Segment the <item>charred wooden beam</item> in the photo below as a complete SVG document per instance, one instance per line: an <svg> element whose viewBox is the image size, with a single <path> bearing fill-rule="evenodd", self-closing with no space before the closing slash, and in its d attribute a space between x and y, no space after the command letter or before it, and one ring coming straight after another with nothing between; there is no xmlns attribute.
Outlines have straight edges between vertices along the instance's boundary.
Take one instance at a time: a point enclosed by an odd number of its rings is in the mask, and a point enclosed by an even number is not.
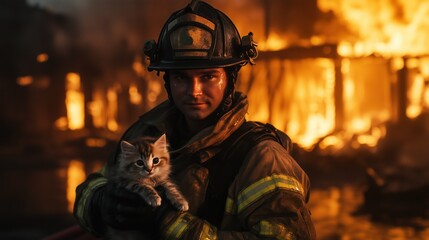
<svg viewBox="0 0 429 240"><path fill-rule="evenodd" d="M291 59L314 58L329 58L334 59L339 57L337 49L338 45L334 44L327 44L323 45L307 47L293 46L286 49L275 51L260 51L258 58L259 60L268 59L280 58L281 59Z"/></svg>

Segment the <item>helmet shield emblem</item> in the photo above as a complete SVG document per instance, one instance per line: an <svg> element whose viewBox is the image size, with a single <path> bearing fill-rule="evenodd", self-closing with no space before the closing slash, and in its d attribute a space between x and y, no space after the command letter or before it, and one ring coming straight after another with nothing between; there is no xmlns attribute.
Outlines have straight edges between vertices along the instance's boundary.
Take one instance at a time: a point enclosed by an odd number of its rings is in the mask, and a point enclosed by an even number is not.
<svg viewBox="0 0 429 240"><path fill-rule="evenodd" d="M170 40L172 48L176 57L193 56L197 57L199 56L204 57L208 56L208 52L212 45L212 34L208 31L202 28L195 26L182 26L173 31L170 36Z"/></svg>

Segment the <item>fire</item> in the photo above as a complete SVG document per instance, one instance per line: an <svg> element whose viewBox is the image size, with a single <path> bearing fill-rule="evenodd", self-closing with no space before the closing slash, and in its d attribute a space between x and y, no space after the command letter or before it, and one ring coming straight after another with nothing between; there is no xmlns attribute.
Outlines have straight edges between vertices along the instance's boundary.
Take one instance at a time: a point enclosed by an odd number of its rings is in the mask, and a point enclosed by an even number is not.
<svg viewBox="0 0 429 240"><path fill-rule="evenodd" d="M88 109L89 113L92 117L93 126L96 128L101 128L105 127L106 123L105 102L105 97L103 93L103 92L98 89L95 89L92 95L92 101L88 103Z"/></svg>
<svg viewBox="0 0 429 240"><path fill-rule="evenodd" d="M47 62L49 58L48 54L44 53L39 53L41 54L38 54L36 58L37 62L41 63L46 62Z"/></svg>
<svg viewBox="0 0 429 240"><path fill-rule="evenodd" d="M429 58L422 58L418 59L408 59L407 65L410 71L414 70L411 78L408 79L408 89L407 93L408 105L406 110L406 114L408 118L415 118L425 111L428 111L429 107L429 71L428 62Z"/></svg>
<svg viewBox="0 0 429 240"><path fill-rule="evenodd" d="M108 109L107 110L107 128L112 131L117 131L119 127L117 120L118 104L118 98L117 93L114 87L108 89L107 94Z"/></svg>
<svg viewBox="0 0 429 240"><path fill-rule="evenodd" d="M35 79L31 76L21 76L23 77L18 77L17 80L17 84L21 86L28 86L32 84L33 84L34 80Z"/></svg>
<svg viewBox="0 0 429 240"><path fill-rule="evenodd" d="M142 96L139 92L138 88L136 84L132 83L129 87L129 100L131 104L137 105L141 104L142 100Z"/></svg>
<svg viewBox="0 0 429 240"><path fill-rule="evenodd" d="M67 113L68 125L69 129L74 130L85 128L84 127L85 110L84 105L84 95L81 90L81 82L80 75L76 73L68 73L66 77L66 103Z"/></svg>
<svg viewBox="0 0 429 240"><path fill-rule="evenodd" d="M73 212L73 208L76 195L75 191L77 186L84 181L86 177L85 168L84 164L79 160L71 160L69 164L67 172L67 192L68 210L69 212Z"/></svg>
<svg viewBox="0 0 429 240"><path fill-rule="evenodd" d="M273 33L271 34L270 34L266 40L267 41L258 42L258 49L262 51L269 51L267 50L273 51L280 50L286 48L288 44L285 38L278 35L279 34Z"/></svg>
<svg viewBox="0 0 429 240"><path fill-rule="evenodd" d="M59 130L64 131L68 130L68 122L67 118L63 116L63 117L58 118L54 123L55 127Z"/></svg>
<svg viewBox="0 0 429 240"><path fill-rule="evenodd" d="M429 40L429 31L427 31L429 24L427 17L429 13L429 2L418 0L381 1L365 0L351 0L347 1L337 0L317 0L318 8L323 12L332 11L337 17L340 22L351 30L355 36L353 41L345 42L341 43L349 46L345 48L351 50L346 54L349 56L359 56L377 53L386 56L420 55L429 53L429 49L427 43Z"/></svg>
<svg viewBox="0 0 429 240"><path fill-rule="evenodd" d="M248 89L243 91L247 92L250 102L248 119L266 122L271 122L277 127L285 131L298 143L304 148L311 149L314 143L318 139L327 135L334 130L335 122L334 85L335 81L334 76L334 69L333 62L327 59L312 59L295 61L287 60L273 60L266 63L261 61L253 67L250 73L244 68L240 74L239 89Z"/></svg>

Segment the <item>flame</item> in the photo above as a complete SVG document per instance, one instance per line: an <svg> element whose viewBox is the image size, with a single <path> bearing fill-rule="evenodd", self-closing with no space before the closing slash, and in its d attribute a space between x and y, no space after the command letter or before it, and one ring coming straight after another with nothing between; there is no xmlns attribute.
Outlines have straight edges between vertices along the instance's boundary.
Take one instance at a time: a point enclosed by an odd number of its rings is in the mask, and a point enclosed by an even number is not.
<svg viewBox="0 0 429 240"><path fill-rule="evenodd" d="M267 39L264 41L258 43L258 49L262 51L275 51L280 50L286 48L288 44L286 40L286 38L282 37L279 35L275 33L270 33Z"/></svg>
<svg viewBox="0 0 429 240"><path fill-rule="evenodd" d="M320 142L319 147L323 150L324 150L330 147L335 146L336 149L340 149L344 147L345 145L344 137L332 135L325 138Z"/></svg>
<svg viewBox="0 0 429 240"><path fill-rule="evenodd" d="M69 130L68 129L68 121L66 117L61 117L57 119L54 123L55 127L60 130L63 131Z"/></svg>
<svg viewBox="0 0 429 240"><path fill-rule="evenodd" d="M93 126L97 128L101 128L105 127L106 123L105 101L105 97L102 91L96 89L93 93L92 95L93 100L92 101L88 103L88 109L89 113L92 117Z"/></svg>
<svg viewBox="0 0 429 240"><path fill-rule="evenodd" d="M68 210L70 213L73 212L74 203L76 195L75 191L77 186L84 181L86 176L84 164L79 160L71 160L69 164L67 172L67 190L66 194L68 203Z"/></svg>
<svg viewBox="0 0 429 240"><path fill-rule="evenodd" d="M112 131L117 131L119 127L117 120L118 104L118 98L116 90L113 88L109 88L107 92L107 100L108 104L107 115L107 128Z"/></svg>
<svg viewBox="0 0 429 240"><path fill-rule="evenodd" d="M41 54L38 54L36 58L37 62L42 63L47 62L49 58L48 54L44 53L39 53Z"/></svg>
<svg viewBox="0 0 429 240"><path fill-rule="evenodd" d="M273 60L266 62L260 62L252 68L250 73L244 68L240 73L240 79L238 89L249 88L246 91L249 98L249 119L265 122L271 122L277 127L287 132L295 142L304 148L311 149L315 141L320 138L325 136L334 130L335 124L335 115L334 94L335 78L333 62L327 59L321 59L301 60L296 61L284 60Z"/></svg>
<svg viewBox="0 0 429 240"><path fill-rule="evenodd" d="M68 73L66 76L66 103L67 113L68 125L69 129L74 130L80 129L84 128L84 120L85 116L84 105L84 95L81 90L81 82L80 75L76 73Z"/></svg>
<svg viewBox="0 0 429 240"><path fill-rule="evenodd" d="M429 12L429 1L413 0L383 1L363 0L350 0L346 1L338 0L318 0L318 7L323 12L327 12L332 11L343 24L349 28L355 35L355 40L341 44L346 46L341 53L347 56L355 56L368 55L374 53L378 53L386 56L419 55L429 53L428 43L429 41L429 32L426 30L429 26L427 19Z"/></svg>
<svg viewBox="0 0 429 240"><path fill-rule="evenodd" d="M338 150L349 144L354 148L358 148L363 145L372 148L376 146L380 138L385 136L384 123L391 118L391 79L390 64L400 65L404 63L398 60L392 61L381 58L371 57L351 59L342 57L341 64L341 79L336 79L335 64L334 60L322 58L295 60L286 60L272 59L259 62L252 68L243 68L240 73L237 89L247 92L250 104L248 109L249 119L265 122L270 122L280 129L285 131L302 148L310 150L320 141L320 148ZM337 109L336 103L341 101L342 107ZM340 80L342 88L336 88ZM342 114L339 119L338 113Z"/></svg>
<svg viewBox="0 0 429 240"><path fill-rule="evenodd" d="M21 76L23 77L18 77L17 80L17 84L21 86L28 86L32 84L33 84L34 80L35 79L31 76Z"/></svg>
<svg viewBox="0 0 429 240"><path fill-rule="evenodd" d="M134 58L134 63L133 61L132 67L135 72L138 76L143 77L145 76L147 72L146 68L143 64L142 59L140 55L136 55Z"/></svg>
<svg viewBox="0 0 429 240"><path fill-rule="evenodd" d="M162 92L163 88L162 84L156 79L148 79L147 82L147 88L148 86L147 95L147 99L150 106L151 107L153 107L158 99L158 98Z"/></svg>
<svg viewBox="0 0 429 240"><path fill-rule="evenodd" d="M418 75L413 79L412 84L408 90L407 94L408 96L409 103L406 110L407 117L411 118L415 118L421 114L423 107L422 100L424 100L424 90L425 90L424 86L425 82L422 76Z"/></svg>
<svg viewBox="0 0 429 240"><path fill-rule="evenodd" d="M374 127L369 134L362 134L357 137L357 142L361 145L366 145L373 148L377 146L379 139L380 139L385 136L386 132L386 128L384 126L382 127Z"/></svg>
<svg viewBox="0 0 429 240"><path fill-rule="evenodd" d="M129 100L131 104L137 105L141 104L142 100L142 95L140 94L138 89L135 83L131 83L129 87Z"/></svg>
<svg viewBox="0 0 429 240"><path fill-rule="evenodd" d="M406 64L410 71L415 72L408 79L408 85L407 97L408 103L407 107L406 112L407 117L411 119L418 117L421 113L429 109L429 68L428 64L429 62L429 58L424 58L416 59L412 58L407 60Z"/></svg>

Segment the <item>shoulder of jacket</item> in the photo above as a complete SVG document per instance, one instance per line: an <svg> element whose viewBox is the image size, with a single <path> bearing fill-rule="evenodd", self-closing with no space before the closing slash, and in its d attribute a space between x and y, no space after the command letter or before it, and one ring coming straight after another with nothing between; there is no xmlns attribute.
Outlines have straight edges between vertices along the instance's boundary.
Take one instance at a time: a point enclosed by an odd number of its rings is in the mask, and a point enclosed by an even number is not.
<svg viewBox="0 0 429 240"><path fill-rule="evenodd" d="M126 131L123 135L122 139L126 138L127 139L131 138L136 137L140 134L147 131L151 127L154 129L149 130L149 134L154 134L156 135L162 132L163 126L167 118L173 114L173 111L177 111L168 101L164 101L164 102L158 105L152 109L140 116Z"/></svg>
<svg viewBox="0 0 429 240"><path fill-rule="evenodd" d="M167 100L166 100L143 114L139 117L139 121L143 120L149 121L153 121L155 117L156 118L160 118L158 117L161 116L168 114L175 109L174 105L173 105Z"/></svg>

